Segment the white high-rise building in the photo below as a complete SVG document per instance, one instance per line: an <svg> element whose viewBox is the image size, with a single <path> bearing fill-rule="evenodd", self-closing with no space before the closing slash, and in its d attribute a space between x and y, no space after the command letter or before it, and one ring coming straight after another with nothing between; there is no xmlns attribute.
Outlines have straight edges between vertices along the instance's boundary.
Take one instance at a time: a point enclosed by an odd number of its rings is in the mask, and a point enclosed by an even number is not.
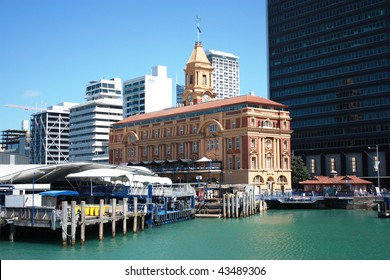
<svg viewBox="0 0 390 280"><path fill-rule="evenodd" d="M216 99L223 99L238 96L240 95L240 75L238 57L233 54L214 50L207 50L206 53L207 57L211 63L213 68L212 77L213 91L217 94Z"/></svg>
<svg viewBox="0 0 390 280"><path fill-rule="evenodd" d="M142 114L161 110L172 107L172 79L167 77L167 67L163 66L154 66L152 69L152 74L143 76L125 81L123 85L123 117L126 118L133 115Z"/></svg>
<svg viewBox="0 0 390 280"><path fill-rule="evenodd" d="M69 162L90 161L102 163L108 163L108 153L109 133L111 124L122 120L123 105L122 96L122 84L120 78L113 78L111 79L104 79L91 81L86 85L85 103L75 106L70 109L70 128L69 139L70 143L69 150Z"/></svg>
<svg viewBox="0 0 390 280"><path fill-rule="evenodd" d="M68 162L69 158L69 111L71 107L77 105L77 103L64 102L57 105L53 105L42 111L31 115L31 119L30 123L31 129L30 155L32 164L56 164Z"/></svg>

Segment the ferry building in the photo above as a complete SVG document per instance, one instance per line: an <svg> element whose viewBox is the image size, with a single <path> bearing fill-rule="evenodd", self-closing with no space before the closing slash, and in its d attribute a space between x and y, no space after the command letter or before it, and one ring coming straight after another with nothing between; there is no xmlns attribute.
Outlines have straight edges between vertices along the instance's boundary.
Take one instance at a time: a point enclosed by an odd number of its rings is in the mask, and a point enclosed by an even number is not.
<svg viewBox="0 0 390 280"><path fill-rule="evenodd" d="M196 42L185 69L185 89L183 95L184 106L160 111L132 116L113 124L110 134L110 163L115 164L140 165L150 168L162 176L166 176L179 183L190 182L228 186L235 184L255 184L261 192L279 193L291 191L291 142L290 115L285 105L251 94L221 100L217 100L212 88L212 67L200 42Z"/></svg>

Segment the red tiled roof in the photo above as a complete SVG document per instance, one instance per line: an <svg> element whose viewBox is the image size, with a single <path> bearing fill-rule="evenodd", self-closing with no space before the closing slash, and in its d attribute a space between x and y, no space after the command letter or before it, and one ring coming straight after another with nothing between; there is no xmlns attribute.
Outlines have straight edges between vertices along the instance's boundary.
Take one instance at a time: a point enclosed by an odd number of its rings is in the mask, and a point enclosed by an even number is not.
<svg viewBox="0 0 390 280"><path fill-rule="evenodd" d="M339 185L343 184L362 185L368 185L372 184L372 182L362 179L354 175L348 175L344 176L312 176L314 177L307 180L299 182L299 184L304 185Z"/></svg>
<svg viewBox="0 0 390 280"><path fill-rule="evenodd" d="M186 106L174 108L143 114L131 116L114 124L113 126L133 122L135 122L164 117L175 115L184 114L189 112L193 112L223 107L250 102L256 104L266 106L284 108L288 107L285 105L262 97L250 95L246 95L242 96L234 97L227 99L217 100Z"/></svg>

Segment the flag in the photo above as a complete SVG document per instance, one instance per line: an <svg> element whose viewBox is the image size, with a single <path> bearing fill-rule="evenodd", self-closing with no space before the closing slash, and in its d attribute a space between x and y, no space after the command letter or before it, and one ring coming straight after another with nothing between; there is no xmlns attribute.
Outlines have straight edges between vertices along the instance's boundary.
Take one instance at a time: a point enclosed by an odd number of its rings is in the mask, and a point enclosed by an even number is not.
<svg viewBox="0 0 390 280"><path fill-rule="evenodd" d="M201 33L201 30L199 26L197 26L198 32Z"/></svg>

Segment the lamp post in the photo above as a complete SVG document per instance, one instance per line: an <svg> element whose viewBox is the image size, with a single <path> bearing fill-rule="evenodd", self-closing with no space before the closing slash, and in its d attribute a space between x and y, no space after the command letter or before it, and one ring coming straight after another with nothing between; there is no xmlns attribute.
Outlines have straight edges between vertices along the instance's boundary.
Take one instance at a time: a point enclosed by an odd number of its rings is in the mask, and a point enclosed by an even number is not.
<svg viewBox="0 0 390 280"><path fill-rule="evenodd" d="M34 227L34 223L35 207L34 203L35 199L35 174L44 174L44 172L38 170L33 172L32 183L32 205L31 214L32 212L31 219L31 226Z"/></svg>
<svg viewBox="0 0 390 280"><path fill-rule="evenodd" d="M378 145L375 146L377 147L368 147L368 149L376 149L376 159L374 164L374 168L377 172L377 179L378 189L380 189L380 172L379 165L380 163L379 158L379 154Z"/></svg>

